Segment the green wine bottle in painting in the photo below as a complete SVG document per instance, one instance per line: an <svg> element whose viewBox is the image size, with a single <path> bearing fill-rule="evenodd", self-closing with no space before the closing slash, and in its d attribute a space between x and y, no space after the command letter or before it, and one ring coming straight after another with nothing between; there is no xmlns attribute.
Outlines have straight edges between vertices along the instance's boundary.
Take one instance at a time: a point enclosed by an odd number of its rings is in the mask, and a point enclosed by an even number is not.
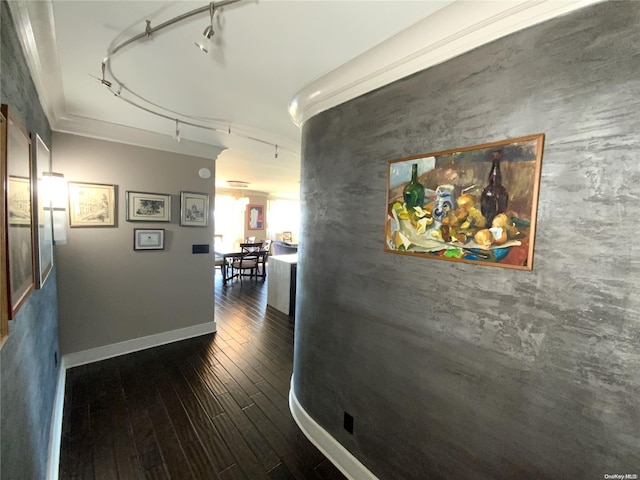
<svg viewBox="0 0 640 480"><path fill-rule="evenodd" d="M508 193L506 189L502 184L502 178L500 168L500 161L503 153L495 150L492 154L492 165L488 179L488 184L484 189L481 196L481 211L486 220L488 225L491 226L492 221L495 216L506 211L508 204Z"/></svg>
<svg viewBox="0 0 640 480"><path fill-rule="evenodd" d="M412 168L411 181L403 188L403 195L407 210L412 213L415 206L424 207L424 200L425 196L424 187L418 180L418 163L413 163Z"/></svg>

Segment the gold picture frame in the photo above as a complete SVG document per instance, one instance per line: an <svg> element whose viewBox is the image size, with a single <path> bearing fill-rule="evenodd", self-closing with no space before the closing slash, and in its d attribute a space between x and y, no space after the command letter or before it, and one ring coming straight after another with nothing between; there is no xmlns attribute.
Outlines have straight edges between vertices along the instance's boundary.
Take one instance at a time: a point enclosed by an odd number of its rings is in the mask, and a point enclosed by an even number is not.
<svg viewBox="0 0 640 480"><path fill-rule="evenodd" d="M384 251L441 260L524 270L532 270L538 197L544 134L537 134L512 139L398 159L389 161L388 172Z"/></svg>
<svg viewBox="0 0 640 480"><path fill-rule="evenodd" d="M34 289L35 283L35 270L32 185L31 180L31 139L22 125L14 116L7 105L3 104L1 108L2 113L6 120L6 137L3 132L4 143L3 148L3 160L7 163L5 172L7 208L6 215L6 250L8 267L7 283L8 287L7 302L9 319L14 319L21 307Z"/></svg>

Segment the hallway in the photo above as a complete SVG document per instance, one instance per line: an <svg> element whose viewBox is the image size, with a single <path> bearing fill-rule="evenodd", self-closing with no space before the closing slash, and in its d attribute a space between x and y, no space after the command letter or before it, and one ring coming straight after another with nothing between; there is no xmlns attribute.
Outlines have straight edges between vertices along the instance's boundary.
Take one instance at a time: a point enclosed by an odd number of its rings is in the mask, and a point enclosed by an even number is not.
<svg viewBox="0 0 640 480"><path fill-rule="evenodd" d="M215 314L218 333L203 336L71 369L67 373L60 468L60 479L204 479L334 480L345 478L306 438L294 422L288 407L288 395L293 359L293 323L290 318L266 305L267 284L263 281L236 283L221 287L221 274L216 274Z"/></svg>

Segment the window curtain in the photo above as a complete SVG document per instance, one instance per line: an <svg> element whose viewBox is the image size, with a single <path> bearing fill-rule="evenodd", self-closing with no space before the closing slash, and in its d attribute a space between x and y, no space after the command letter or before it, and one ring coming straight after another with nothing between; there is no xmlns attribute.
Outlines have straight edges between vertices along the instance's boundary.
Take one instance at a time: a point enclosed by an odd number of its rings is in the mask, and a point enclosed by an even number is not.
<svg viewBox="0 0 640 480"><path fill-rule="evenodd" d="M229 195L220 194L215 196L215 208L214 213L215 229L214 250L221 253L230 252L235 252L240 250L239 244L244 241L244 222L246 205L248 204L248 198L239 198Z"/></svg>
<svg viewBox="0 0 640 480"><path fill-rule="evenodd" d="M300 204L299 200L285 199L270 196L267 200L267 238L274 240L281 240L281 236L282 232L292 232L293 236L292 242L297 243L297 239L299 234L300 216Z"/></svg>

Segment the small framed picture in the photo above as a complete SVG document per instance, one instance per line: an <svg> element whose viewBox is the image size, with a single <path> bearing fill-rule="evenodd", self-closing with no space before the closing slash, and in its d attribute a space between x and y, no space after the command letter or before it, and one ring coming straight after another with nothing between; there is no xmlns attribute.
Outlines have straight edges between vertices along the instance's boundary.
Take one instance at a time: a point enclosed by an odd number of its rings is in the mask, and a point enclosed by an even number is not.
<svg viewBox="0 0 640 480"><path fill-rule="evenodd" d="M10 226L31 226L31 186L29 177L9 176L7 188L9 193L7 200L7 210Z"/></svg>
<svg viewBox="0 0 640 480"><path fill-rule="evenodd" d="M181 210L180 225L184 226L207 227L209 218L209 195L204 193L191 192L181 191Z"/></svg>
<svg viewBox="0 0 640 480"><path fill-rule="evenodd" d="M127 212L126 220L130 222L171 222L171 194L162 194L143 192L126 191Z"/></svg>
<svg viewBox="0 0 640 480"><path fill-rule="evenodd" d="M264 230L264 205L247 205L247 230Z"/></svg>
<svg viewBox="0 0 640 480"><path fill-rule="evenodd" d="M70 227L116 227L116 204L115 185L99 184L75 182L68 182L69 202L69 219Z"/></svg>
<svg viewBox="0 0 640 480"><path fill-rule="evenodd" d="M284 237L282 238L284 242L291 243L293 238L292 236L292 232L283 232L282 236Z"/></svg>
<svg viewBox="0 0 640 480"><path fill-rule="evenodd" d="M134 250L164 250L164 237L165 229L134 229Z"/></svg>

